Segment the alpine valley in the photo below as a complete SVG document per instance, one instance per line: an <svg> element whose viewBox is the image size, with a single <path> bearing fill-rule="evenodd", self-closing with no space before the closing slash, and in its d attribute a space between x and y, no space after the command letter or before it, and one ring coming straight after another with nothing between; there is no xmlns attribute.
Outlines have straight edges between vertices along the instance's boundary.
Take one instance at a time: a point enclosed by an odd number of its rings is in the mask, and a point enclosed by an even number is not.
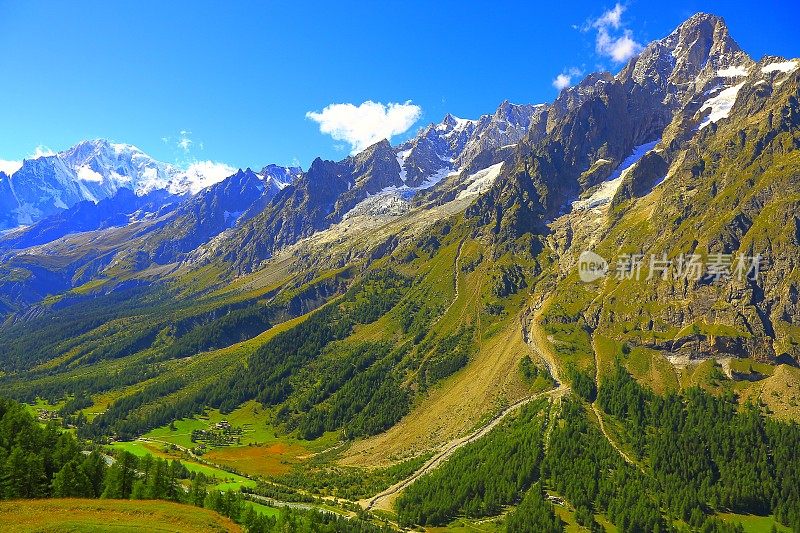
<svg viewBox="0 0 800 533"><path fill-rule="evenodd" d="M503 103L473 121L448 115L395 147L384 140L340 161L314 160L307 170L276 166L239 170L223 179L157 162L133 146L92 139L55 155L27 159L13 174L0 174L0 394L0 472L0 498L49 497L170 500L215 510L250 531L608 531L800 531L800 60L773 56L753 59L735 42L722 18L700 12L632 58L617 74L592 73L545 105ZM677 275L687 256L717 269L706 276ZM583 276L586 252L605 265L598 276ZM736 258L752 259L743 276Z"/></svg>

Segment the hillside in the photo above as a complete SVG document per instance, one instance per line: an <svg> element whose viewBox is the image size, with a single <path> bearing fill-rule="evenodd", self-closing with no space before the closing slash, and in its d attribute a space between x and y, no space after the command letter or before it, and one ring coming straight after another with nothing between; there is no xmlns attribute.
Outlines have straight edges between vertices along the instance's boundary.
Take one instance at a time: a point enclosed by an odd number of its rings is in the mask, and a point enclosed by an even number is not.
<svg viewBox="0 0 800 533"><path fill-rule="evenodd" d="M3 519L5 531L30 531L34 530L61 531L112 531L127 532L147 530L152 531L194 532L199 531L237 532L243 529L229 519L208 510L167 502L145 502L73 499L56 499L54 500L16 500L0 502L0 515Z"/></svg>

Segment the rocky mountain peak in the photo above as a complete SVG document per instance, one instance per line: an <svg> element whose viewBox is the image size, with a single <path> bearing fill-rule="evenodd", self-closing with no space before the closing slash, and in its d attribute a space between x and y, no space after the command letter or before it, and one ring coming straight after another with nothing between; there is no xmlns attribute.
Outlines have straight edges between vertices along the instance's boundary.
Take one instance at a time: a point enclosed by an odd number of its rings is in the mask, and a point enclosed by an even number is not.
<svg viewBox="0 0 800 533"><path fill-rule="evenodd" d="M443 119L440 124L444 126L453 127L457 125L458 124L458 120L452 114L448 113L447 113Z"/></svg>
<svg viewBox="0 0 800 533"><path fill-rule="evenodd" d="M665 104L674 109L683 105L696 94L707 90L717 83L721 71L732 68L746 69L753 65L752 59L744 52L730 35L727 25L721 17L705 13L697 13L679 26L665 38L652 42L618 74L617 79L624 83L631 81L644 87L653 94L660 94Z"/></svg>
<svg viewBox="0 0 800 533"><path fill-rule="evenodd" d="M393 149L390 143L387 139L383 139L380 141L376 142L354 156L353 159L357 164L378 157L393 157Z"/></svg>
<svg viewBox="0 0 800 533"><path fill-rule="evenodd" d="M269 164L261 169L258 174L264 181L267 187L274 187L281 190L298 180L303 174L302 168L298 167L285 167L273 164Z"/></svg>

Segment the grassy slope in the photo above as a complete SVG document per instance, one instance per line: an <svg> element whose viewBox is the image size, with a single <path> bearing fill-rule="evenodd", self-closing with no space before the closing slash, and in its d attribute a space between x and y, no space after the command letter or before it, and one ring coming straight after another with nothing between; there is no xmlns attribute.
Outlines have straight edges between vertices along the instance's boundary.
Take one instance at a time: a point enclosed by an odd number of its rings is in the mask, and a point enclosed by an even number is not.
<svg viewBox="0 0 800 533"><path fill-rule="evenodd" d="M289 471L292 465L299 463L316 453L335 446L339 437L338 433L328 433L313 441L302 441L287 435L279 435L271 424L272 413L254 401L249 401L227 415L223 415L217 410L209 410L204 415L176 421L174 431L166 425L147 432L143 437L152 441L162 443L169 443L188 448L196 446L191 440L191 430L202 430L222 420L227 420L235 427L241 427L244 432L241 438L241 445L222 446L212 448L202 457L213 463L228 466L246 474L267 476L283 474Z"/></svg>
<svg viewBox="0 0 800 533"><path fill-rule="evenodd" d="M167 450L162 446L157 443L151 442L134 441L132 442L117 442L112 445L113 448L127 451L137 456L142 457L149 454L158 457L172 460L178 458L185 467L192 472L202 473L207 476L216 479L217 483L211 487L220 490L227 490L231 489L236 490L243 486L252 487L256 485L255 481L239 475L231 473L216 467L186 459L177 453Z"/></svg>
<svg viewBox="0 0 800 533"><path fill-rule="evenodd" d="M41 530L52 531L118 532L163 531L192 533L199 531L239 532L241 528L231 520L208 510L192 506L160 501L100 500L72 499L48 499L48 500L0 501L0 521L5 532Z"/></svg>
<svg viewBox="0 0 800 533"><path fill-rule="evenodd" d="M528 392L519 377L518 366L521 357L529 352L522 336L519 315L525 296L521 293L505 301L505 313L498 317L491 317L485 312L484 305L488 299L490 274L487 262L483 262L473 272L465 273L461 268L468 256L479 256L479 243L466 241L459 266L455 268L457 248L454 244L440 250L425 268L431 269L421 284L430 286L436 294L452 299L455 295L454 286L454 272L458 273L459 292L456 301L446 300L444 315L434 323L428 334L428 339L455 333L461 326L474 326L476 330L476 349L466 366L431 389L400 422L385 432L355 443L342 460L343 464L368 467L383 466L408 457L419 455L467 433L504 406L521 399ZM386 330L388 325L380 321L364 329L361 335L373 337Z"/></svg>

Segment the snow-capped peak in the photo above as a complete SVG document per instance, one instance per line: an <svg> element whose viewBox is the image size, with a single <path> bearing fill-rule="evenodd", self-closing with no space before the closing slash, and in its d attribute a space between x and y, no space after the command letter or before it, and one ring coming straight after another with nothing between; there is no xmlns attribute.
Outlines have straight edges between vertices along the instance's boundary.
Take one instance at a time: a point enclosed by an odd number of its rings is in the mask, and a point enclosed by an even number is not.
<svg viewBox="0 0 800 533"><path fill-rule="evenodd" d="M294 182L301 176L303 171L301 167L286 167L270 164L263 168L258 174L261 179L265 181L269 181L275 185L278 189L282 189Z"/></svg>
<svg viewBox="0 0 800 533"><path fill-rule="evenodd" d="M114 143L104 138L83 141L68 149L56 154L39 155L25 161L51 160L60 162L53 167L61 170L57 174L58 181L65 183L74 181L84 193L84 199L95 201L112 196L120 189L129 189L140 196L162 189L174 194L194 194L206 187L218 182L234 173L236 169L226 164L210 161L195 161L184 167L155 160L134 145L122 143Z"/></svg>
<svg viewBox="0 0 800 533"><path fill-rule="evenodd" d="M58 153L49 152L39 153L10 168L8 184L0 189L0 203L11 208L0 221L1 227L13 227L19 224L30 224L58 211L68 208L80 201L98 202L116 195L119 190L128 189L140 197L161 189L173 194L193 194L232 175L236 169L226 164L210 161L198 161L182 166L157 161L135 146L129 144L112 142L106 139L94 139L83 141L68 149Z"/></svg>
<svg viewBox="0 0 800 533"><path fill-rule="evenodd" d="M473 125L477 121L457 117L448 113L444 118L442 122L435 126L436 130L451 135L454 133L463 131L471 125Z"/></svg>
<svg viewBox="0 0 800 533"><path fill-rule="evenodd" d="M67 150L59 153L57 157L74 173L77 181L82 182L91 192L92 199L112 196L121 188L131 189L140 196L159 189L169 189L173 180L180 172L172 166L155 160L136 147L131 145L111 142L105 139L97 139L82 142Z"/></svg>

